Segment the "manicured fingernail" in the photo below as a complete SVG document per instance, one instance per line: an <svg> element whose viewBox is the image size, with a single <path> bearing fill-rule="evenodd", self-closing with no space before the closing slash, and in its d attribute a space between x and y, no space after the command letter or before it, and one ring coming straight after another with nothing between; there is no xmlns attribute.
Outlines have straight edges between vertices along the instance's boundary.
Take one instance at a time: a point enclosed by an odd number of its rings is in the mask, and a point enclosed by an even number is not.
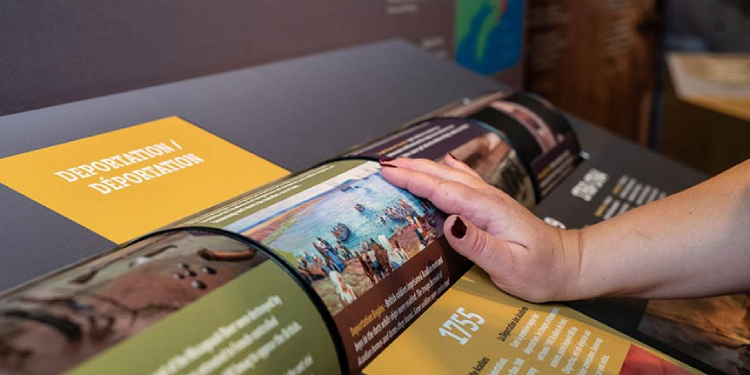
<svg viewBox="0 0 750 375"><path fill-rule="evenodd" d="M455 155L454 155L450 152L446 153L452 158L455 160L458 160Z"/></svg>
<svg viewBox="0 0 750 375"><path fill-rule="evenodd" d="M379 159L379 164L383 167L397 168L398 167L394 165L387 162L389 162L395 159L396 158L385 157Z"/></svg>
<svg viewBox="0 0 750 375"><path fill-rule="evenodd" d="M451 232L453 236L459 239L462 239L466 234L467 228L465 224L461 219L460 217L457 217L454 222L454 223L451 227Z"/></svg>
<svg viewBox="0 0 750 375"><path fill-rule="evenodd" d="M395 160L397 158L391 157L384 157L379 159L379 160L382 164L382 162L387 162Z"/></svg>

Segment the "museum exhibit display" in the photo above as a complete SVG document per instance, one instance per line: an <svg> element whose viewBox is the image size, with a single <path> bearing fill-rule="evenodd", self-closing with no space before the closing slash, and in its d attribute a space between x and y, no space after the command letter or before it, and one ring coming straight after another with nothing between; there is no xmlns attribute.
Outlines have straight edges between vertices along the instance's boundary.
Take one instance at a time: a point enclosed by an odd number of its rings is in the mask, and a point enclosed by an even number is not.
<svg viewBox="0 0 750 375"><path fill-rule="evenodd" d="M5 374L361 374L431 373L436 374L641 374L657 369L666 374L735 373L748 367L747 294L681 302L615 299L533 304L498 290L486 274L450 247L442 232L446 216L430 202L385 182L380 161L404 156L440 161L450 155L472 167L483 180L505 192L552 226L575 228L596 224L699 183L707 177L568 114L546 98L501 84L401 40L390 40L23 112L0 117L0 237L5 245L0 273L0 373Z"/></svg>

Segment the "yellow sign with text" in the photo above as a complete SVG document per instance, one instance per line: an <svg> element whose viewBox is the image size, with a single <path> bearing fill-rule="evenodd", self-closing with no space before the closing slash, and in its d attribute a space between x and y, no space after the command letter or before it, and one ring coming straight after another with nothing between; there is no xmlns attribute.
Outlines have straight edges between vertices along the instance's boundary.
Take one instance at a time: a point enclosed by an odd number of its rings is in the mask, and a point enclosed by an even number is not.
<svg viewBox="0 0 750 375"><path fill-rule="evenodd" d="M118 243L129 240L288 174L286 170L177 117L163 119L22 154L0 159L0 182L104 237Z"/></svg>
<svg viewBox="0 0 750 375"><path fill-rule="evenodd" d="M654 373L676 375L700 374L696 370L651 349L596 321L563 305L528 303L501 292L483 271L474 267L441 297L411 326L382 352L362 373L374 375L393 374L399 373L410 374L528 375L545 374L576 375L633 375Z"/></svg>

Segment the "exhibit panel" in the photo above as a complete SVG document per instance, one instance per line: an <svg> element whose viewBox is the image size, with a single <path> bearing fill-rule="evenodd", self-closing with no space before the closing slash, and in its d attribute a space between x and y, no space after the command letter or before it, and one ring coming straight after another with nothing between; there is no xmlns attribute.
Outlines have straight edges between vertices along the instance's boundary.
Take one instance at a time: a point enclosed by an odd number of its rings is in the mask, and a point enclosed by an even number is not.
<svg viewBox="0 0 750 375"><path fill-rule="evenodd" d="M621 375L657 373L675 375L699 373L694 369L666 356L565 306L553 304L530 304L499 291L484 272L475 267L453 287L411 327L364 371L369 374L421 373L440 374L604 374Z"/></svg>
<svg viewBox="0 0 750 375"><path fill-rule="evenodd" d="M341 373L336 343L318 306L306 297L307 292L289 271L260 247L216 231L194 228L156 233L116 249L106 254L23 287L0 298L0 372L8 375L97 374L143 374L214 373L217 368L224 368L225 373L279 373L299 368L312 372L332 374Z"/></svg>
<svg viewBox="0 0 750 375"><path fill-rule="evenodd" d="M416 156L439 160L451 151L483 172L482 178L511 194L550 224L582 227L625 211L625 200L635 207L701 181L704 177L564 114L539 97L513 92L401 42L389 42L0 118L8 150L0 162L0 181L13 189L7 193L33 207L48 206L47 211L21 210L22 222L4 213L0 220L7 224L12 262L0 264L5 278L2 317L5 322L2 365L22 375L43 364L30 358L55 358L59 346L37 352L30 337L54 337L70 342L75 353L55 372L96 373L109 363L125 363L159 337L180 337L142 363L144 373L258 374L264 367L289 373L394 373L396 368L427 369L442 362L445 340L454 340L454 370L546 372L628 374L644 370L638 365L659 366L674 374L713 372L717 367L703 357L623 329L617 322L633 318L624 312L608 323L595 301L571 306L613 327L608 327L563 305L531 305L499 291L480 269L468 270L471 264L448 246L442 234L443 214L430 204L384 182L372 157ZM39 236L34 219L62 215L79 224L68 248L84 249L90 259L27 284L23 282L77 262L81 254L62 250L53 237ZM84 242L89 232L120 244L163 226L188 226L146 237L110 253ZM29 133L51 129L52 117L72 131L57 130L35 140L19 136L22 125L30 124ZM125 229L134 208L157 220L145 227ZM204 316L213 316L200 331L172 333ZM33 262L51 250L63 253L56 265ZM156 277L149 287L128 281L128 276L145 274ZM158 300L160 284L185 299ZM298 72L315 70L327 65L327 73L310 81ZM165 236L188 235L188 244L172 246ZM295 340L322 342L313 349L296 349ZM213 334L245 321L243 332ZM122 294L108 295L109 286L124 284ZM410 355L435 361L407 362L400 357ZM129 323L128 335L117 329L117 321ZM649 303L652 312L673 308ZM137 245L156 239L153 247L141 249ZM125 141L115 150L108 138ZM272 331L271 341L255 340ZM287 349L283 362L273 359ZM29 170L29 179L16 172ZM42 367L36 373L55 373Z"/></svg>
<svg viewBox="0 0 750 375"><path fill-rule="evenodd" d="M103 255L21 287L0 297L0 341L4 351L0 367L11 374L96 374L148 351L149 355L136 366L117 366L114 371L160 374L226 374L322 371L326 373L392 373L404 368L445 374L471 365L476 372L491 364L494 373L507 366L532 373L543 371L610 374L637 373L655 364L675 374L696 373L692 369L563 306L543 306L526 303L503 293L477 268L464 276L471 263L453 251L441 235L445 216L429 203L387 183L380 175L380 165L372 160L351 157L333 160L237 197L180 222L181 227L146 236ZM459 346L448 363L441 363L445 346L425 331L425 324L439 324L447 301L461 301L454 314L437 331L443 338L456 340ZM411 353L416 339L429 361L408 361L397 357ZM326 344L307 349L306 344L314 338ZM209 315L214 318L197 327L194 322ZM456 136L456 141L472 144L475 139ZM445 141L442 154L457 144Z"/></svg>
<svg viewBox="0 0 750 375"><path fill-rule="evenodd" d="M705 180L707 176L617 137L613 137L605 131L595 128L590 128L585 131L578 132L585 158L570 176L566 179L542 202L533 211L538 216L559 222L570 228L579 228L595 224L642 205L681 191ZM573 121L573 127L580 130L579 122Z"/></svg>
<svg viewBox="0 0 750 375"><path fill-rule="evenodd" d="M606 298L568 303L567 305L601 322L708 373L732 374L747 367L747 339L750 335L750 326L746 321L750 298L746 293L720 297L686 300L653 301L616 298ZM601 130L593 129L580 135L588 158L544 201L534 208L534 213L550 224L578 228L596 224L643 205L679 192L705 180L707 176L668 159L617 138L613 138Z"/></svg>

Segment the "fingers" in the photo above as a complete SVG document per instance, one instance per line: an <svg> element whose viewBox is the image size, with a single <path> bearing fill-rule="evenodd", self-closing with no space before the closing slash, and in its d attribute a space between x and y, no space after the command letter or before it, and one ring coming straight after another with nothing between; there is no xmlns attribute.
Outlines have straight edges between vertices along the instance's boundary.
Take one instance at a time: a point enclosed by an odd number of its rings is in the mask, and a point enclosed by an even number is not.
<svg viewBox="0 0 750 375"><path fill-rule="evenodd" d="M504 210L499 191L494 194L487 193L454 180L444 179L440 176L409 169L394 167L389 167L385 165L381 171L383 177L395 186L406 189L416 196L422 197L430 201L439 209L449 214L459 214L468 218L478 225L485 227L492 221L496 222L505 220Z"/></svg>
<svg viewBox="0 0 750 375"><path fill-rule="evenodd" d="M464 170L422 159L399 158L392 161L383 161L381 172L383 177L395 186L406 189L415 195L429 200L439 209L448 214L462 215L484 230L505 240L516 242L522 241L525 234L529 232L525 218L531 214L505 193L487 184L483 180ZM454 164L461 168L470 168L463 163L456 160ZM451 158L449 154L446 159Z"/></svg>
<svg viewBox="0 0 750 375"><path fill-rule="evenodd" d="M472 175L478 179L483 180L481 176L472 168L463 162L458 160L453 154L449 153L445 156L443 161L445 165L463 171L468 174Z"/></svg>
<svg viewBox="0 0 750 375"><path fill-rule="evenodd" d="M404 169L408 169L423 172L432 175L439 176L440 178L460 182L468 186L479 189L484 189L490 187L482 178L467 166L464 167L472 172L468 172L462 168L456 168L448 165L440 164L430 160L423 159L397 158L386 163ZM446 156L447 160L451 156ZM462 164L456 160L456 163Z"/></svg>
<svg viewBox="0 0 750 375"><path fill-rule="evenodd" d="M460 217L456 215L452 215L445 221L444 228L445 236L451 246L460 254L464 256L473 262L493 276L493 278L501 278L508 273L501 270L508 269L513 266L513 250L510 244L493 236L479 228L465 217Z"/></svg>

